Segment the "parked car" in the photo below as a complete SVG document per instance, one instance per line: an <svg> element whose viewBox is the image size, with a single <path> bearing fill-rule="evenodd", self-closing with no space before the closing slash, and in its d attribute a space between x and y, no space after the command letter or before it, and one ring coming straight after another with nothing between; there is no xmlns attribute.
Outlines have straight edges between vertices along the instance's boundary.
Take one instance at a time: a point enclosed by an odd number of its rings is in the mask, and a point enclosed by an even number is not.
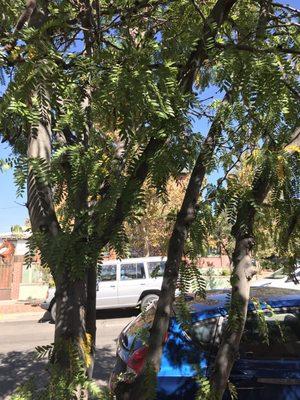
<svg viewBox="0 0 300 400"><path fill-rule="evenodd" d="M294 272L289 275L286 274L283 267L277 270L266 277L266 278L255 281L250 285L254 287L261 286L276 287L281 288L289 288L293 289L300 290L300 268L297 268Z"/></svg>
<svg viewBox="0 0 300 400"><path fill-rule="evenodd" d="M240 352L232 370L230 380L237 388L239 399L246 400L293 400L300 399L300 299L299 292L289 289L284 289L263 287L251 289L251 297L259 298L261 303L269 333L268 338L269 342L263 340L254 305L250 302L247 321L240 346ZM181 322L175 307L170 322L164 345L157 385L157 400L191 400L195 398L198 387L197 373L208 379L219 345L222 331L227 324L227 311L228 291L210 291L205 301L188 301L189 305L191 322L188 330ZM139 375L143 367L147 353L147 337L144 332L151 328L155 312L155 303L144 312L138 316L124 328L119 337L117 348L116 363L110 378L110 387L112 391L126 393L130 388L135 377ZM225 393L223 399L230 399L229 393Z"/></svg>
<svg viewBox="0 0 300 400"><path fill-rule="evenodd" d="M141 309L145 309L152 301L157 300L160 292L165 263L166 259L161 257L147 257L143 258L134 258L121 260L105 261L99 271L99 279L97 283L96 309L123 308L137 307L139 304ZM55 288L49 288L46 299L41 305L42 308L51 312L51 315L54 321L56 315L55 292Z"/></svg>

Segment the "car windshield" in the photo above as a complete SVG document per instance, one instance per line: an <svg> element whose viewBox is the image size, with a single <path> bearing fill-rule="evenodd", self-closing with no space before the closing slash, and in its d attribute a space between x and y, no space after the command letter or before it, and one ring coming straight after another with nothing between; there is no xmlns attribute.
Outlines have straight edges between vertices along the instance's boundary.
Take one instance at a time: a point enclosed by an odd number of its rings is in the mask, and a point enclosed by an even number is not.
<svg viewBox="0 0 300 400"><path fill-rule="evenodd" d="M265 278L270 279L281 279L287 277L287 275L284 271L284 268L281 268L277 270Z"/></svg>
<svg viewBox="0 0 300 400"><path fill-rule="evenodd" d="M264 359L291 359L299 357L300 347L300 314L299 310L291 310L287 311L278 311L265 314L265 334L263 334L262 327L255 315L247 319L247 320L240 347L240 351L241 357L247 358Z"/></svg>
<svg viewBox="0 0 300 400"><path fill-rule="evenodd" d="M212 345L215 340L217 329L219 317L217 318L210 318L203 321L200 321L192 325L190 333L191 338L202 347L206 347Z"/></svg>
<svg viewBox="0 0 300 400"><path fill-rule="evenodd" d="M133 336L137 334L143 329L150 329L153 323L154 318L156 310L156 303L155 301L152 305L147 308L147 309L137 316L133 323L130 325L126 333L127 334L131 336L132 335Z"/></svg>

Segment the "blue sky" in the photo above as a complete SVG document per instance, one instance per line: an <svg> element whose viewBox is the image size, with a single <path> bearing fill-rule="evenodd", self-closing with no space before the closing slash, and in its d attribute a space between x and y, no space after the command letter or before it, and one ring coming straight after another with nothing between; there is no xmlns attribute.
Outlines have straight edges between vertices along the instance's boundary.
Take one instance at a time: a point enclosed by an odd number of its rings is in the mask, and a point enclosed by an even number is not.
<svg viewBox="0 0 300 400"><path fill-rule="evenodd" d="M0 171L0 232L9 232L11 227L16 224L23 225L25 220L28 216L27 208L24 205L26 198L16 198L16 188L14 183L12 170L7 170L2 173ZM0 159L4 159L10 155L11 151L7 143L0 143ZM203 134L206 134L208 125L206 121L202 119L203 120L195 122L195 130L199 131ZM299 8L300 4L300 0L291 0L287 2L282 0L282 4L287 4ZM211 180L215 181L219 175L216 173L212 175ZM3 87L0 87L0 95L3 91Z"/></svg>
<svg viewBox="0 0 300 400"><path fill-rule="evenodd" d="M27 210L25 206L19 205L25 203L26 199L18 198L16 196L16 189L14 183L12 170L7 170L2 173L0 171L0 232L9 232L12 225L23 225L25 220L28 216ZM8 156L11 151L6 143L0 143L0 158L2 159Z"/></svg>

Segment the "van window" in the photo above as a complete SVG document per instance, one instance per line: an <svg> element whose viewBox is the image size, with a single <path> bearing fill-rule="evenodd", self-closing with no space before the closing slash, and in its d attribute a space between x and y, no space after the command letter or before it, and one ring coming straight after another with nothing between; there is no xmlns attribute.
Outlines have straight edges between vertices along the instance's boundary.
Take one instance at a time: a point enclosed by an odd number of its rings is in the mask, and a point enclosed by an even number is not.
<svg viewBox="0 0 300 400"><path fill-rule="evenodd" d="M244 332L240 346L240 353L242 358L267 359L288 359L299 358L300 350L300 312L299 311L280 311L270 315L266 314L265 318L268 329L268 337L269 343L264 343L260 331L257 320L254 316L248 319L246 323Z"/></svg>
<svg viewBox="0 0 300 400"><path fill-rule="evenodd" d="M144 279L146 278L144 264L142 263L131 263L129 264L122 264L121 267L121 280Z"/></svg>
<svg viewBox="0 0 300 400"><path fill-rule="evenodd" d="M154 262L148 262L148 267L149 277L151 278L162 277L164 273L165 266L165 262L163 261L158 261Z"/></svg>
<svg viewBox="0 0 300 400"><path fill-rule="evenodd" d="M110 265L103 265L100 267L99 278L100 281L115 281L116 279L116 267L118 267L114 264Z"/></svg>

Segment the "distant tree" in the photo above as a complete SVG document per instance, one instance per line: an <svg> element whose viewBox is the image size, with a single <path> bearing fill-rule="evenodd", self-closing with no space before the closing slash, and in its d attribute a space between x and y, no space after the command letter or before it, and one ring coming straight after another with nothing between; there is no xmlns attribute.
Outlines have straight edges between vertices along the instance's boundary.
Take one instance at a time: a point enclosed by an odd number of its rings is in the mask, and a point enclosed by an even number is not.
<svg viewBox="0 0 300 400"><path fill-rule="evenodd" d="M22 226L18 225L13 225L11 228L11 232L16 235L21 235L23 233L23 229Z"/></svg>
<svg viewBox="0 0 300 400"><path fill-rule="evenodd" d="M162 196L158 196L156 189L148 186L144 189L144 197L145 205L141 211L141 216L136 223L126 224L125 230L128 237L128 245L130 253L135 256L146 256L165 255L175 215L179 209L186 187L188 176L184 175L177 180L170 179L166 187L166 193Z"/></svg>

